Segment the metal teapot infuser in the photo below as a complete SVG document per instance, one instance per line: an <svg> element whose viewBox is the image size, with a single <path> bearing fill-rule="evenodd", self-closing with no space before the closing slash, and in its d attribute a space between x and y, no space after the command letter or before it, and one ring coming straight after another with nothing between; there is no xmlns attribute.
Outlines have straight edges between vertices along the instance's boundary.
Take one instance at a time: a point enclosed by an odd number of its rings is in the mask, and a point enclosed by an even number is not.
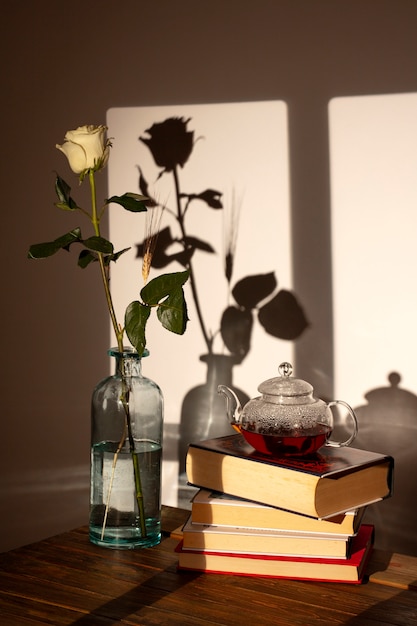
<svg viewBox="0 0 417 626"><path fill-rule="evenodd" d="M357 418L352 408L344 401L336 400L328 403L313 396L313 386L304 380L291 377L293 369L291 363L283 362L278 369L280 376L266 380L258 386L258 390L262 395L251 399L243 408L234 392L225 385L218 385L218 392L226 396L227 402L227 417L233 428L243 435L247 442L260 453L276 457L314 454L323 445L337 447L348 446L356 437L358 430ZM345 441L335 441L330 439L334 426L334 418L332 408L338 405L343 406L352 426L352 432Z"/></svg>

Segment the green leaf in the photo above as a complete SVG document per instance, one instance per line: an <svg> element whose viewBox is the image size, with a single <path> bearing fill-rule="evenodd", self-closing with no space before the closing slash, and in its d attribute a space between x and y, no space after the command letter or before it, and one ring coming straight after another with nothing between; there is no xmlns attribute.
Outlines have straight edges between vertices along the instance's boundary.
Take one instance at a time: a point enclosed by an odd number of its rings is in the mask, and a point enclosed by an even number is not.
<svg viewBox="0 0 417 626"><path fill-rule="evenodd" d="M185 333L188 317L187 308L182 287L183 286L179 286L158 306L157 313L158 318L164 328L174 333L181 335Z"/></svg>
<svg viewBox="0 0 417 626"><path fill-rule="evenodd" d="M125 253L131 249L131 247L130 247L123 249L113 254L109 257L109 259L114 261L115 263L119 258L120 256Z"/></svg>
<svg viewBox="0 0 417 626"><path fill-rule="evenodd" d="M105 254L112 254L114 249L112 243L103 237L94 236L87 239L82 242L87 249L91 250Z"/></svg>
<svg viewBox="0 0 417 626"><path fill-rule="evenodd" d="M54 242L44 242L46 243L34 244L30 246L28 254L28 258L37 259L46 258L56 253L56 252L62 248Z"/></svg>
<svg viewBox="0 0 417 626"><path fill-rule="evenodd" d="M166 329L177 334L184 334L188 320L187 309L182 287L188 278L190 272L186 271L159 276L148 283L141 291L143 302L135 301L128 306L125 313L125 328L127 336L140 355L146 346L146 338L145 334L146 324L150 314L152 306L158 306L157 314L160 321Z"/></svg>
<svg viewBox="0 0 417 626"><path fill-rule="evenodd" d="M113 196L106 200L106 204L113 203L120 204L124 208L129 211L134 212L142 212L147 211L147 208L145 202L148 198L144 196L137 194L128 192L120 196Z"/></svg>
<svg viewBox="0 0 417 626"><path fill-rule="evenodd" d="M79 209L76 203L70 195L71 188L58 174L55 181L55 190L57 195L60 201L54 205L64 210L69 210L73 211Z"/></svg>
<svg viewBox="0 0 417 626"><path fill-rule="evenodd" d="M80 252L80 254L78 260L78 266L83 269L85 269L90 263L95 262L98 260L96 255L92 253L89 250L85 249Z"/></svg>
<svg viewBox="0 0 417 626"><path fill-rule="evenodd" d="M147 321L151 312L151 308L135 300L134 302L130 303L125 312L125 328L127 336L132 345L141 356L145 348L146 344L145 330Z"/></svg>
<svg viewBox="0 0 417 626"><path fill-rule="evenodd" d="M78 265L83 269L88 266L92 262L98 262L98 255L95 253L93 248L87 249L82 250L79 256ZM109 266L112 261L116 262L120 256L131 248L126 248L116 253L107 253L103 250L97 250L103 253L103 260L105 266Z"/></svg>
<svg viewBox="0 0 417 626"><path fill-rule="evenodd" d="M68 249L72 243L78 242L82 242L81 235L81 229L78 227L59 237L54 241L63 248Z"/></svg>
<svg viewBox="0 0 417 626"><path fill-rule="evenodd" d="M72 208L69 204L65 203L54 203L55 206L60 209L68 211L73 211L77 209L79 207L73 206Z"/></svg>
<svg viewBox="0 0 417 626"><path fill-rule="evenodd" d="M47 242L33 245L29 247L28 258L37 259L46 258L53 255L60 250L63 249L69 250L70 245L75 242L81 242L81 232L80 228L76 228L71 231L51 242Z"/></svg>
<svg viewBox="0 0 417 626"><path fill-rule="evenodd" d="M143 301L150 306L155 306L163 299L177 291L178 287L181 287L188 280L189 274L188 270L183 272L179 272L161 275L153 279L142 288L140 294Z"/></svg>

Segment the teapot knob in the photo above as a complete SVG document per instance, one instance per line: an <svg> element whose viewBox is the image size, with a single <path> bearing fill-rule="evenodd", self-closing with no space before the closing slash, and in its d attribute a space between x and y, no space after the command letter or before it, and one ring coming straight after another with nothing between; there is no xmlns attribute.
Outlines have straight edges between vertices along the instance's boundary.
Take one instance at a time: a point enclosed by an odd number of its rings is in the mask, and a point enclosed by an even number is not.
<svg viewBox="0 0 417 626"><path fill-rule="evenodd" d="M284 363L281 363L278 369L279 372L281 376L290 377L293 371L293 368L291 364L287 362L282 362Z"/></svg>

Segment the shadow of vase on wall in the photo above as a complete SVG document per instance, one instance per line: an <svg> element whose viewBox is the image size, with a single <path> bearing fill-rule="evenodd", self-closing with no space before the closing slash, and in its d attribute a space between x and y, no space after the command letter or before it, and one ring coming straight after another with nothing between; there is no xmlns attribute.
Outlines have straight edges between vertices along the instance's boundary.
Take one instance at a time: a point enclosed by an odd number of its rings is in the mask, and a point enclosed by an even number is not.
<svg viewBox="0 0 417 626"><path fill-rule="evenodd" d="M197 490L187 484L187 479L185 469L185 460L189 443L232 434L236 432L227 421L225 398L217 393L218 384L228 385L236 393L242 405L246 404L250 398L246 393L233 385L233 367L241 361L233 355L211 354L201 355L200 360L207 363L207 373L206 382L191 389L184 398L182 405L179 432L179 456L178 506L187 509L191 508L190 500Z"/></svg>

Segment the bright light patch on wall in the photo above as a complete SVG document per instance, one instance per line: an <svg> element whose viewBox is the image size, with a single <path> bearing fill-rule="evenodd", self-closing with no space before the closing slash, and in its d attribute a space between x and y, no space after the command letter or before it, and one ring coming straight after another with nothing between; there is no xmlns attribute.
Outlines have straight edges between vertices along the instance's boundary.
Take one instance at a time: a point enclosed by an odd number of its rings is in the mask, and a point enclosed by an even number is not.
<svg viewBox="0 0 417 626"><path fill-rule="evenodd" d="M337 396L348 398L353 406L363 404L365 393L371 389L389 386L388 375L393 371L401 375L401 386L417 393L416 369L417 337L416 321L417 307L417 94L401 94L336 98L329 105L331 175L333 286L334 302L335 390Z"/></svg>
<svg viewBox="0 0 417 626"><path fill-rule="evenodd" d="M109 195L120 195L127 191L138 192L139 166L149 185L150 192L175 212L175 194L170 173L158 178L162 168L157 168L148 147L140 139L152 125L173 117L189 118L188 129L194 132L195 143L190 158L179 171L181 190L188 193L199 193L207 189L221 191L224 210L211 210L203 202L195 203L187 213L187 228L190 235L209 242L216 251L212 255L198 250L193 258L197 286L207 328L214 334L218 330L222 313L230 299L224 274L224 236L234 208L239 210L235 263L232 284L245 276L275 272L280 288L292 289L287 120L287 107L282 101L249 103L119 108L109 109L107 117L110 137L114 137L109 166ZM144 362L143 372L161 386L165 400L165 423L178 425L183 397L193 386L205 383L206 365L199 360L206 350L190 291L186 285L186 294L190 320L185 336L177 336L167 332L152 318L148 325L147 341L151 354ZM112 287L118 312L122 316L126 305L137 298L142 285L141 260L136 258L136 244L143 240L145 216L126 212L113 205L110 211L110 238L118 249L131 245L133 249L118 261L112 270ZM234 383L252 397L261 381L277 374L278 364L284 360L292 361L294 343L269 336L255 319L251 350L241 365L234 368ZM176 469L164 462L163 502L176 504L171 498ZM154 272L151 277L163 272L181 271L183 267L173 264ZM160 228L172 225L172 215L165 210ZM215 351L221 353L224 349L216 333Z"/></svg>

